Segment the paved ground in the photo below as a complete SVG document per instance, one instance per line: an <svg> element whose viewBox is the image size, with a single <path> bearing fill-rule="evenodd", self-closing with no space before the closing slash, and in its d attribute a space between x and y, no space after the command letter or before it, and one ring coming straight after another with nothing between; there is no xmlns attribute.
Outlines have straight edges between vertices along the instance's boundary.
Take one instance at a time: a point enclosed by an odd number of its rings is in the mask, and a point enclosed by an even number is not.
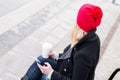
<svg viewBox="0 0 120 80"><path fill-rule="evenodd" d="M23 5L24 5L30 1L32 0L21 0L23 1L19 0L1 0L0 3L0 16L2 16L10 12L11 11L16 9L22 6Z"/></svg>
<svg viewBox="0 0 120 80"><path fill-rule="evenodd" d="M119 35L120 31L120 23L119 25L120 19L120 6L118 5L112 4L111 0L82 0L53 0L45 2L45 0L25 0L26 3L22 3L19 7L17 5L14 9L9 8L9 13L5 14L0 17L0 69L0 80L19 80L22 75L24 74L30 65L39 54L40 56L41 50L41 44L44 42L49 42L53 44L54 45L54 49L58 52L62 52L63 48L69 43L70 43L70 38L69 40L71 30L74 25L77 12L77 11L82 4L88 2L96 4L102 7L104 14L103 18L102 23L98 29L97 33L98 33L101 39L101 58L99 63L96 69L96 75L95 80L107 80L110 75L114 69L120 66L119 62L120 60L119 58L120 54L119 55L120 45L119 46L118 42L120 39ZM116 75L118 76L114 79L116 80L120 80L120 75ZM115 3L120 3L118 2L120 1L116 0L117 2Z"/></svg>

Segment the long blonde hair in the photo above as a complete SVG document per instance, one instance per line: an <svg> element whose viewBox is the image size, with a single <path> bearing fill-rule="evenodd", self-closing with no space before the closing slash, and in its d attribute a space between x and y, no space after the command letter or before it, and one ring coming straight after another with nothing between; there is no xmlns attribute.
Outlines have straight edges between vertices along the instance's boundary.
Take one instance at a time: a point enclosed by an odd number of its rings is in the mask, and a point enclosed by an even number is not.
<svg viewBox="0 0 120 80"><path fill-rule="evenodd" d="M71 42L72 46L73 46L79 42L87 33L85 32L81 29L79 29L81 28L77 26L79 25L75 25L73 28L71 35Z"/></svg>

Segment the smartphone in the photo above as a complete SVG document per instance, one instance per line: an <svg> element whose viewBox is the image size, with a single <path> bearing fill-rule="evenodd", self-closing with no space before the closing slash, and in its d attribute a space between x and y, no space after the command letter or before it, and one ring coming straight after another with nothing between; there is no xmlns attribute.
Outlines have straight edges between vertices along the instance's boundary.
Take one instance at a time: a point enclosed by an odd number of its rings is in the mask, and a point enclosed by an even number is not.
<svg viewBox="0 0 120 80"><path fill-rule="evenodd" d="M47 66L48 65L41 63L38 59L34 60L39 64L43 66L43 65Z"/></svg>
<svg viewBox="0 0 120 80"><path fill-rule="evenodd" d="M34 60L39 64L41 64L41 63L38 59Z"/></svg>

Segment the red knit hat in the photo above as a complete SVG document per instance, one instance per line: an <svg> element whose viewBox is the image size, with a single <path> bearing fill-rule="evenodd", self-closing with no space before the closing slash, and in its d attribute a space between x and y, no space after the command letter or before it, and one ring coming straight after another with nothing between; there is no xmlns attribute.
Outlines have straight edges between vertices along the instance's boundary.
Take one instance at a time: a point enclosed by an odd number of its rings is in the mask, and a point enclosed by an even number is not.
<svg viewBox="0 0 120 80"><path fill-rule="evenodd" d="M100 25L102 16L103 16L103 13L100 7L96 6L92 4L85 4L79 9L77 17L77 25L86 32L88 32L94 29L98 26Z"/></svg>

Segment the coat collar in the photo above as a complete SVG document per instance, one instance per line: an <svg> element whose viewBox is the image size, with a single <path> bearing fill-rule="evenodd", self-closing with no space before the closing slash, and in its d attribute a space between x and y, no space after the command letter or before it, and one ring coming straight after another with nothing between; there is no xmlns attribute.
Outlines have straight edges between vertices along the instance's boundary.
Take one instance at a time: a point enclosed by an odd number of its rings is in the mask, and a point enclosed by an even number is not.
<svg viewBox="0 0 120 80"><path fill-rule="evenodd" d="M59 58L59 60L62 59L66 59L71 58L72 53L74 48L75 48L85 41L90 40L90 38L94 36L95 34L96 29L95 29L91 31L78 42L74 47L70 48L71 45L69 45L69 49Z"/></svg>
<svg viewBox="0 0 120 80"><path fill-rule="evenodd" d="M88 33L86 33L88 34L84 36L74 47L76 47L80 45L82 43L86 41L91 40L94 38L97 38L95 37L96 33L95 35L96 29L95 29L93 30Z"/></svg>

